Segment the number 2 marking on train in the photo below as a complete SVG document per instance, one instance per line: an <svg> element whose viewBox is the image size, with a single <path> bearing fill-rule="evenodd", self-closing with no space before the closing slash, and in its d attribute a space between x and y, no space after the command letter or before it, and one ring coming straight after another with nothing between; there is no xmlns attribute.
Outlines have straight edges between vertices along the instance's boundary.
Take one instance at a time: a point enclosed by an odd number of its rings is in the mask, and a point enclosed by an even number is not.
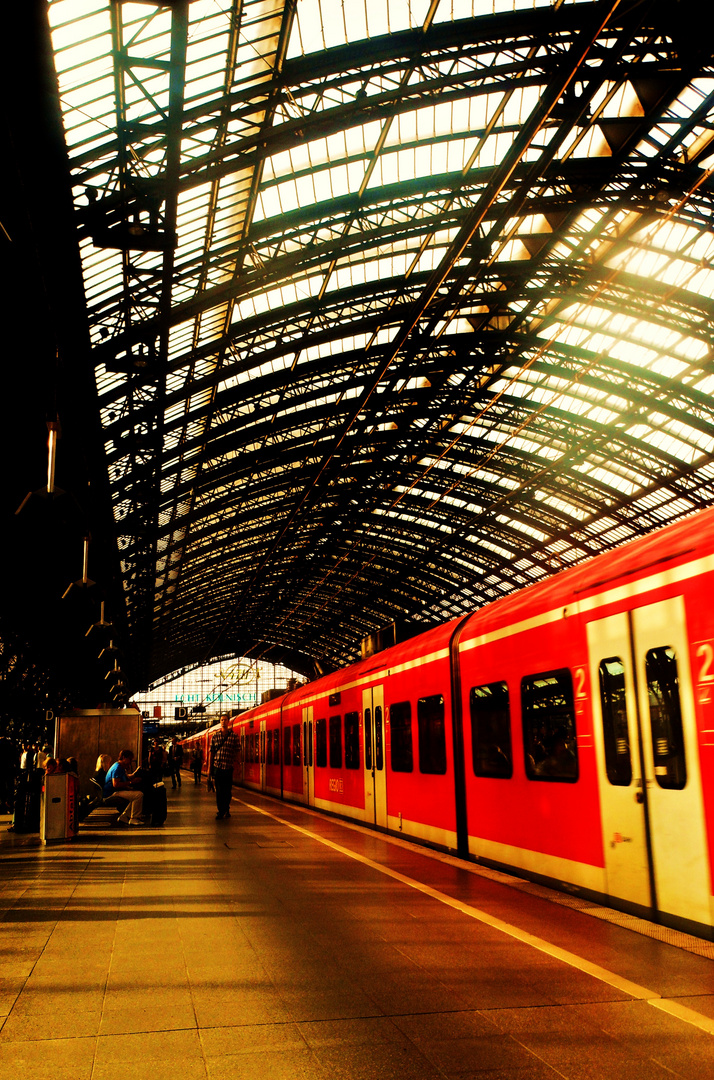
<svg viewBox="0 0 714 1080"><path fill-rule="evenodd" d="M697 649L695 656L702 661L699 671L698 680L699 683L714 681L714 674L711 670L714 659L714 647L711 642L703 642Z"/></svg>
<svg viewBox="0 0 714 1080"><path fill-rule="evenodd" d="M587 696L585 688L586 680L586 671L584 667L575 668L576 686L576 692L575 696L578 698L583 698Z"/></svg>

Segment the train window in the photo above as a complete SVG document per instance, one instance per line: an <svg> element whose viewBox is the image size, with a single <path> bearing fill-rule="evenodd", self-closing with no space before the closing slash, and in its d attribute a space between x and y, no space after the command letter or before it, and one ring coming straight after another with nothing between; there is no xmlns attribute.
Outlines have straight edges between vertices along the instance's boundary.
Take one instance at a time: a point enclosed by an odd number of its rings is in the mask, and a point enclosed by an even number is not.
<svg viewBox="0 0 714 1080"><path fill-rule="evenodd" d="M599 667L599 680L606 768L608 780L613 786L629 786L632 780L632 767L626 706L624 666L620 657L612 657L601 660Z"/></svg>
<svg viewBox="0 0 714 1080"><path fill-rule="evenodd" d="M337 769L342 767L342 740L341 717L338 715L329 717L329 764L331 769Z"/></svg>
<svg viewBox="0 0 714 1080"><path fill-rule="evenodd" d="M472 738L472 755L473 771L476 776L499 778L510 778L513 772L512 759L510 706L508 686L505 680L470 688L470 711Z"/></svg>
<svg viewBox="0 0 714 1080"><path fill-rule="evenodd" d="M573 690L570 669L562 669L540 673L525 677L521 680L521 694L526 774L532 780L575 782L578 778L578 765Z"/></svg>
<svg viewBox="0 0 714 1080"><path fill-rule="evenodd" d="M372 736L371 709L365 709L364 718L365 759L365 769L372 770Z"/></svg>
<svg viewBox="0 0 714 1080"><path fill-rule="evenodd" d="M344 723L345 757L345 767L348 769L358 769L360 764L359 747L359 712L350 712L345 714Z"/></svg>
<svg viewBox="0 0 714 1080"><path fill-rule="evenodd" d="M685 787L687 776L680 702L677 664L675 652L671 647L658 647L648 651L646 655L646 670L655 778L661 788L681 790Z"/></svg>
<svg viewBox="0 0 714 1080"><path fill-rule="evenodd" d="M273 762L276 766L280 764L280 733L278 729L275 729L273 733L274 744L273 755Z"/></svg>
<svg viewBox="0 0 714 1080"><path fill-rule="evenodd" d="M293 732L292 765L301 766L301 739L300 724L293 724Z"/></svg>
<svg viewBox="0 0 714 1080"><path fill-rule="evenodd" d="M268 731L266 735L267 752L266 753L266 764L271 765L273 764L273 749L272 732Z"/></svg>
<svg viewBox="0 0 714 1080"><path fill-rule="evenodd" d="M291 742L291 728L287 725L284 730L283 743L284 741L284 748L283 761L285 765L290 765L292 757Z"/></svg>
<svg viewBox="0 0 714 1080"><path fill-rule="evenodd" d="M316 734L315 762L317 767L326 767L327 763L327 722L325 718L317 719L315 728Z"/></svg>
<svg viewBox="0 0 714 1080"><path fill-rule="evenodd" d="M378 771L383 770L384 761L383 756L383 739L382 710L381 706L376 706L374 712L375 750L375 766ZM410 734L410 746L411 744L411 732Z"/></svg>
<svg viewBox="0 0 714 1080"><path fill-rule="evenodd" d="M417 706L418 739L419 749L419 772L426 774L446 774L446 749L444 715L444 700L442 695L432 695L418 699Z"/></svg>
<svg viewBox="0 0 714 1080"><path fill-rule="evenodd" d="M411 705L408 701L393 704L390 708L391 748L391 771L413 772L413 749L411 723Z"/></svg>

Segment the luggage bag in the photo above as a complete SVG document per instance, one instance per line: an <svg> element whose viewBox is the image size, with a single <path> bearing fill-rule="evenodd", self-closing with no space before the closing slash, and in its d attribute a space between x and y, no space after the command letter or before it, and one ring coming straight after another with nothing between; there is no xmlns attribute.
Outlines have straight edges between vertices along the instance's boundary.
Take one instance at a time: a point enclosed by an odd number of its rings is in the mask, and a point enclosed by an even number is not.
<svg viewBox="0 0 714 1080"><path fill-rule="evenodd" d="M167 797L165 785L162 783L158 783L152 788L151 795L151 824L155 826L164 824L167 817Z"/></svg>

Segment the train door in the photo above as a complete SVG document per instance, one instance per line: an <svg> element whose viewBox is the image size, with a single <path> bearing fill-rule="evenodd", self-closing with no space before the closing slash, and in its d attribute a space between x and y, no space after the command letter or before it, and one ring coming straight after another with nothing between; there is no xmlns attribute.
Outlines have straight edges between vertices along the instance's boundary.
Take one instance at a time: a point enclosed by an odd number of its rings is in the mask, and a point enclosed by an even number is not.
<svg viewBox="0 0 714 1080"><path fill-rule="evenodd" d="M266 750L267 728L267 720L260 720L259 741L260 780L260 785L261 791L265 791L267 786L266 765Z"/></svg>
<svg viewBox="0 0 714 1080"><path fill-rule="evenodd" d="M306 805L315 805L314 782L314 746L313 723L313 705L302 708L303 774L303 797Z"/></svg>
<svg viewBox="0 0 714 1080"><path fill-rule="evenodd" d="M612 895L681 919L704 924L710 923L709 873L693 699L683 598L676 597L588 624L588 635L608 890Z"/></svg>
<svg viewBox="0 0 714 1080"><path fill-rule="evenodd" d="M379 686L363 690L364 773L365 789L365 809L367 822L387 828L386 777L386 765L384 747L384 718L383 687Z"/></svg>

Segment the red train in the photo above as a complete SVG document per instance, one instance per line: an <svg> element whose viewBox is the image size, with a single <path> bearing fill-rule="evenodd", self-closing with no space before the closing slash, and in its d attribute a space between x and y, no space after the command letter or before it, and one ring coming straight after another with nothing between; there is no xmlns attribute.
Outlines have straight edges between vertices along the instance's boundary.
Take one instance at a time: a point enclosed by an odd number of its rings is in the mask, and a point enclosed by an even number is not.
<svg viewBox="0 0 714 1080"><path fill-rule="evenodd" d="M234 781L247 787L324 810L582 895L705 937L714 937L714 508L698 514L497 601L475 612L286 694L233 719L243 750ZM202 740L206 762L212 729L186 741Z"/></svg>

